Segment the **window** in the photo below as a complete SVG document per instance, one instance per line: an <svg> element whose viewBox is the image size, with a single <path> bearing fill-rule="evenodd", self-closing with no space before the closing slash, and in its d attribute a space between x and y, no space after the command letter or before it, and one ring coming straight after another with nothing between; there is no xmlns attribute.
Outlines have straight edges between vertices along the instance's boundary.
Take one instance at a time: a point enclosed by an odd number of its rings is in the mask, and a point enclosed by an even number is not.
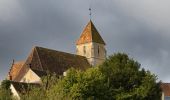
<svg viewBox="0 0 170 100"><path fill-rule="evenodd" d="M98 45L98 57L100 53L100 47Z"/></svg>
<svg viewBox="0 0 170 100"><path fill-rule="evenodd" d="M86 46L83 47L84 55L86 54Z"/></svg>

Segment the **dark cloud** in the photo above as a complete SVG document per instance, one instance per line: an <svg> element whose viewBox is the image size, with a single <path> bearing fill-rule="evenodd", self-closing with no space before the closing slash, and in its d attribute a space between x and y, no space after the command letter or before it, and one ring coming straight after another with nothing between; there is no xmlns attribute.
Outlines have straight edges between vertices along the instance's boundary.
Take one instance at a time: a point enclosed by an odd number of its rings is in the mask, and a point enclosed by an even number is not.
<svg viewBox="0 0 170 100"><path fill-rule="evenodd" d="M89 15L88 9L91 1L92 11L92 19L107 44L108 55L114 52L125 52L135 59L137 59L141 63L143 67L150 70L158 75L159 79L166 82L170 82L169 77L169 67L170 63L168 58L170 58L170 46L169 48L170 40L170 27L169 1L163 2L164 1L146 0L139 1L133 0L121 0L117 1L111 0L90 0L86 1L80 0L47 0L15 0L11 1L5 0L1 0L0 3L0 70L0 79L4 79L9 69L12 59L21 60L25 60L30 51L32 47L36 45L50 48L63 51L74 53L75 51L75 41L80 35L84 27L87 23L89 19Z"/></svg>

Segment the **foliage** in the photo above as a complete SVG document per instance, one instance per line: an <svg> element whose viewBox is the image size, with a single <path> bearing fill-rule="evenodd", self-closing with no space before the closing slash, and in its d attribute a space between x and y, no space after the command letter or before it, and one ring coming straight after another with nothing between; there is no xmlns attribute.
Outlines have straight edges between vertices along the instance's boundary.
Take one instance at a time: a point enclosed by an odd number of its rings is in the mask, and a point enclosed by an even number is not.
<svg viewBox="0 0 170 100"><path fill-rule="evenodd" d="M117 53L107 58L105 62L102 65L90 68L85 71L83 71L77 70L72 68L68 70L66 76L59 76L59 77L54 74L53 75L49 74L45 77L42 78L42 82L41 87L31 87L30 91L23 95L21 97L22 100L160 100L161 94L160 86L160 82L157 83L157 77L149 71L140 68L141 66L138 62L130 58L126 54L122 53ZM7 84L0 86L7 89L5 90L8 90L8 84ZM2 94L0 89L0 96Z"/></svg>
<svg viewBox="0 0 170 100"><path fill-rule="evenodd" d="M49 93L54 95L51 96L53 97L57 96L61 99L66 98L75 99L73 100L82 99L87 99L94 100L92 99L103 100L155 100L160 100L161 95L160 84L161 83L156 83L157 78L156 77L156 76L149 71L145 71L145 70L140 68L140 64L127 56L126 54L118 53L117 54L110 56L103 64L98 67L92 68L89 69L84 72L78 71L74 69L70 69L67 73L67 76L62 79L60 79L58 83L53 87Z"/></svg>
<svg viewBox="0 0 170 100"><path fill-rule="evenodd" d="M31 87L31 90L28 92L22 95L21 96L21 100L47 100L46 92L43 88L39 87Z"/></svg>
<svg viewBox="0 0 170 100"><path fill-rule="evenodd" d="M39 85L41 86L36 87L38 86L31 86L29 87L29 91L27 91L27 93L21 95L21 99L24 100L52 100L54 99L50 99L52 98L47 95L47 94L50 88L51 90L53 85L54 86L57 82L58 78L55 74L48 74L47 76L43 77L42 78L42 84Z"/></svg>
<svg viewBox="0 0 170 100"><path fill-rule="evenodd" d="M102 99L100 100L106 99L110 99L108 98L107 98L109 94L109 89L107 85L104 81L104 75L99 71L98 67L94 68L91 68L84 72L78 71L74 69L73 68L67 71L67 76L62 79L59 80L58 84L53 87L49 93L50 94L54 94L51 96L60 99L67 98L77 100L86 98L87 99Z"/></svg>
<svg viewBox="0 0 170 100"><path fill-rule="evenodd" d="M12 100L12 98L10 88L10 81L6 80L4 80L1 82L0 89L0 100Z"/></svg>
<svg viewBox="0 0 170 100"><path fill-rule="evenodd" d="M156 76L149 71L145 71L144 69L140 69L140 64L132 59L129 58L128 55L119 53L116 54L111 56L100 66L100 71L104 74L106 78L106 82L108 83L112 93L112 98L116 100L160 100L161 95L160 84L161 83L156 83L157 79Z"/></svg>

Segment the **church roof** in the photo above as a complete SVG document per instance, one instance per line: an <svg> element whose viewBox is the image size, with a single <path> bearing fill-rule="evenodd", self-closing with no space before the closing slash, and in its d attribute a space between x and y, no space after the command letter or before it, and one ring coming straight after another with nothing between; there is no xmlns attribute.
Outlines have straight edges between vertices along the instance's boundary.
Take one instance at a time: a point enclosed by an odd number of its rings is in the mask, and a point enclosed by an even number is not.
<svg viewBox="0 0 170 100"><path fill-rule="evenodd" d="M170 83L162 83L161 86L162 91L164 94L164 96L170 96Z"/></svg>
<svg viewBox="0 0 170 100"><path fill-rule="evenodd" d="M16 77L18 73L21 69L24 63L24 61L18 61L20 62L16 62L12 64L9 74L10 75L12 79L10 80L12 80Z"/></svg>
<svg viewBox="0 0 170 100"><path fill-rule="evenodd" d="M34 47L32 50L31 54L28 57L25 63L19 73L15 79L15 81L19 81L29 69L30 68L36 73L38 74L36 75L42 74L48 71L51 73L56 73L58 75L62 75L63 73L63 72L72 67L80 70L84 70L90 67L90 65L87 60L86 57L72 54L59 51L49 49L41 47Z"/></svg>
<svg viewBox="0 0 170 100"><path fill-rule="evenodd" d="M92 21L90 20L88 24L87 24L80 37L77 41L76 43L77 45L86 43L93 42L103 44L105 45L105 42L104 41L97 30Z"/></svg>

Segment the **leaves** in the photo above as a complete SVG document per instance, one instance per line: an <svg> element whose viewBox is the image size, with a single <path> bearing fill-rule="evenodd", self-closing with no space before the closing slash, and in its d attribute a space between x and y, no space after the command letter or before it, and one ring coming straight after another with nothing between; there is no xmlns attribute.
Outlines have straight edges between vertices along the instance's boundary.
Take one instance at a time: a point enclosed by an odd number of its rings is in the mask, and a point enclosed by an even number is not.
<svg viewBox="0 0 170 100"><path fill-rule="evenodd" d="M66 73L67 73L65 77L63 76L58 77L54 74L55 75L48 75L42 79L43 82L42 87L36 88L31 89L28 96L28 94L23 95L22 99L25 100L33 100L31 99L38 100L160 100L161 94L160 86L160 82L157 83L157 77L149 71L145 71L138 62L130 58L126 54L122 53L116 53L118 54L111 55L102 65L90 68L85 71L83 71L77 70L73 68L69 69ZM7 88L8 84L4 85L2 86L6 88Z"/></svg>

